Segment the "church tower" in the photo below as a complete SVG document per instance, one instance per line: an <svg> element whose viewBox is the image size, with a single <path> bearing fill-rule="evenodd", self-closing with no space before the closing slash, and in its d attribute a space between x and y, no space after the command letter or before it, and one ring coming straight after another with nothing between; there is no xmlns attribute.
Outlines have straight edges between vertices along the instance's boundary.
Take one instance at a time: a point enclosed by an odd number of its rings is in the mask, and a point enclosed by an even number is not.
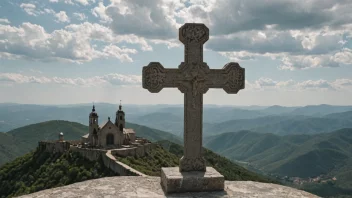
<svg viewBox="0 0 352 198"><path fill-rule="evenodd" d="M120 102L119 109L116 113L115 125L116 125L121 133L123 132L123 128L125 128L125 114L123 110L122 112L122 108L121 101Z"/></svg>
<svg viewBox="0 0 352 198"><path fill-rule="evenodd" d="M99 128L98 121L98 115L96 111L95 110L95 106L93 105L92 111L89 116L89 141L90 145L94 146L98 145L98 132Z"/></svg>

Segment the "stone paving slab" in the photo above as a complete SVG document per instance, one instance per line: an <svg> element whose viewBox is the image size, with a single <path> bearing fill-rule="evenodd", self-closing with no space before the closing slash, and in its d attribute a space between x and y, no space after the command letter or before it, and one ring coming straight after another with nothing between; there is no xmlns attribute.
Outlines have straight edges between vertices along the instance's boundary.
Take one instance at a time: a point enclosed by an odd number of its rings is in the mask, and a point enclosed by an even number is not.
<svg viewBox="0 0 352 198"><path fill-rule="evenodd" d="M50 189L27 195L22 196L22 198L129 198L142 197L146 198L179 197L200 198L202 197L225 198L232 197L251 198L255 197L266 198L315 198L316 196L309 193L292 188L275 184L271 184L248 181L225 181L225 191L219 192L208 192L186 193L165 195L161 187L159 177L122 176L120 177L109 177L81 182L61 187Z"/></svg>

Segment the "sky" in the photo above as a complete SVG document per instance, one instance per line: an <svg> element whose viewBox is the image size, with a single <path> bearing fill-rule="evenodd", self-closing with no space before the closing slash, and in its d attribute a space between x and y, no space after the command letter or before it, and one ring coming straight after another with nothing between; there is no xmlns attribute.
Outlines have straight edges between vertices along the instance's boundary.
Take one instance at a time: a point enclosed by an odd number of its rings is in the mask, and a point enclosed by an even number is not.
<svg viewBox="0 0 352 198"><path fill-rule="evenodd" d="M211 89L204 96L204 104L231 105L271 105L298 106L322 104L343 105L352 105L352 12L352 0L333 1L327 0L144 0L0 0L0 102L10 102L32 104L67 104L100 102L117 103L121 100L128 104L183 104L183 95L177 88L166 88L157 93L151 93L142 87L142 67L152 62L159 62L166 68L177 68L183 60L184 47L178 39L178 28L185 23L203 23L209 28L210 36L204 47L204 60L212 69L221 69L227 62L238 62L245 70L245 88L236 94L228 94L222 89Z"/></svg>

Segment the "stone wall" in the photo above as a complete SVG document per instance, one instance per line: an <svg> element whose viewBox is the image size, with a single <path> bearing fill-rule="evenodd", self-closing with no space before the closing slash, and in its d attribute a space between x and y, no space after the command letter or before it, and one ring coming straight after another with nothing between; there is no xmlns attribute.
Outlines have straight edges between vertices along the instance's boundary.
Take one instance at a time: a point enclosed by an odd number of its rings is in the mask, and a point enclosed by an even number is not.
<svg viewBox="0 0 352 198"><path fill-rule="evenodd" d="M115 155L123 157L132 156L140 157L145 156L145 154L156 147L156 145L151 143L146 143L148 144L140 145L136 145L136 147L128 148L123 148L111 151L112 154Z"/></svg>
<svg viewBox="0 0 352 198"><path fill-rule="evenodd" d="M71 146L70 149L72 151L80 153L83 157L91 161L96 161L100 158L98 157L105 155L107 151L106 150L96 149L84 148L80 148L75 146Z"/></svg>
<svg viewBox="0 0 352 198"><path fill-rule="evenodd" d="M38 144L39 151L40 150L45 152L58 153L62 153L68 151L70 148L70 143L65 141L59 142L61 141L40 141Z"/></svg>
<svg viewBox="0 0 352 198"><path fill-rule="evenodd" d="M121 176L146 176L146 175L136 170L121 162L117 161L110 151L96 149L82 148L71 146L71 148L70 148L72 151L80 153L83 157L91 161L95 161L102 157L103 162L105 166Z"/></svg>

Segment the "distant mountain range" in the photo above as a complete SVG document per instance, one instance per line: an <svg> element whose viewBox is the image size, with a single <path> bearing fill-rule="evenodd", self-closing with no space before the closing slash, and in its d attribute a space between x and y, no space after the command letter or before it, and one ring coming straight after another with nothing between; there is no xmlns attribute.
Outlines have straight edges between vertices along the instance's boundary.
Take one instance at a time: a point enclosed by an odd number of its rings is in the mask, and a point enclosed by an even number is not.
<svg viewBox="0 0 352 198"><path fill-rule="evenodd" d="M289 134L306 134L326 132L337 129L351 127L350 119L345 116L352 116L347 111L352 112L352 106L313 105L302 107L285 107L276 105L268 107L256 106L226 106L204 105L203 125L204 135L212 135L227 132L234 132L242 130L252 130L258 132L267 132L284 135ZM91 104L61 105L30 105L22 104L2 103L0 106L0 131L6 132L19 127L51 120L68 120L87 125L88 116L91 111ZM126 113L126 121L169 132L175 135L182 137L183 131L183 105L123 105L123 109ZM117 109L119 105L104 103L97 103L96 108L101 122L105 120L109 117L114 117Z"/></svg>

